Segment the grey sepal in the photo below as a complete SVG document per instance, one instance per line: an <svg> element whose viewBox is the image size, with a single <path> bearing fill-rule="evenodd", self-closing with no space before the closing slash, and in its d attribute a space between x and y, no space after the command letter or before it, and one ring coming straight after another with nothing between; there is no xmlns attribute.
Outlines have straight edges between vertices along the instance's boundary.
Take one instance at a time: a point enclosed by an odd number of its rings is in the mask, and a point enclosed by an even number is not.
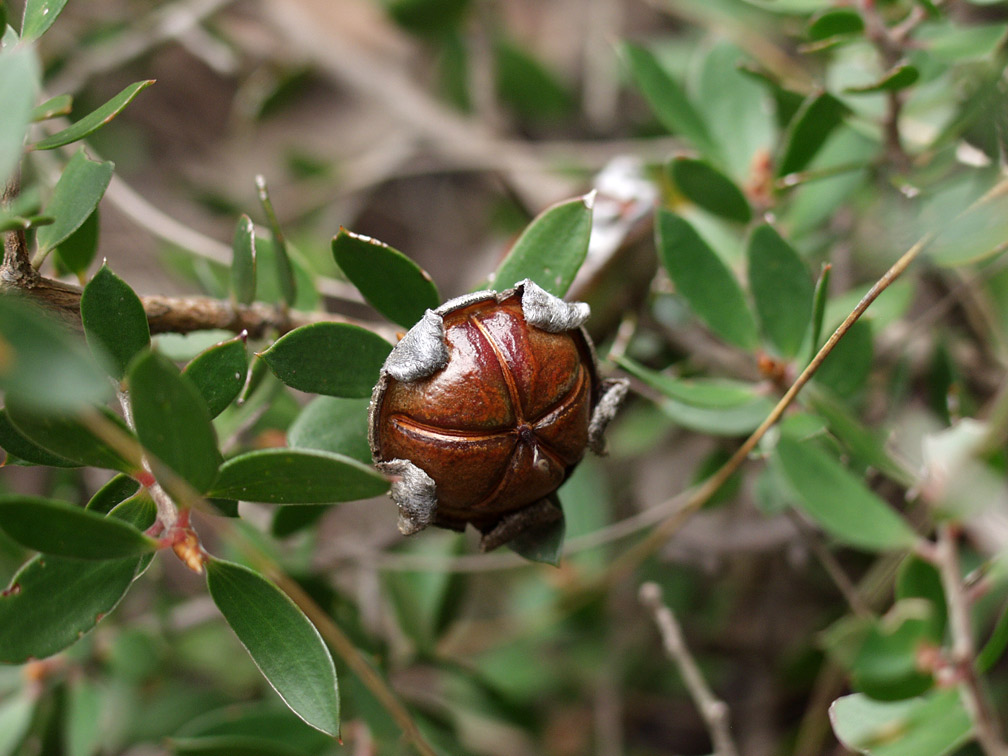
<svg viewBox="0 0 1008 756"><path fill-rule="evenodd" d="M556 333L570 330L580 327L590 316L590 306L585 302L566 302L543 289L527 278L519 284L523 289L521 302L523 313L527 322L547 332Z"/></svg>
<svg viewBox="0 0 1008 756"><path fill-rule="evenodd" d="M413 326L391 351L384 364L383 370L399 381L406 382L417 380L429 376L446 365L450 356L445 341L445 332L442 316L435 311L427 310L422 319Z"/></svg>
<svg viewBox="0 0 1008 756"><path fill-rule="evenodd" d="M433 522L437 506L435 482L426 472L408 460L402 459L394 459L376 464L379 470L394 477L390 490L390 496L399 508L398 528L405 535L410 535L424 529Z"/></svg>
<svg viewBox="0 0 1008 756"><path fill-rule="evenodd" d="M608 451L604 435L606 428L615 416L629 389L629 380L621 378L606 379L601 382L599 400L593 411L589 422L588 435L588 446L595 454L604 455Z"/></svg>

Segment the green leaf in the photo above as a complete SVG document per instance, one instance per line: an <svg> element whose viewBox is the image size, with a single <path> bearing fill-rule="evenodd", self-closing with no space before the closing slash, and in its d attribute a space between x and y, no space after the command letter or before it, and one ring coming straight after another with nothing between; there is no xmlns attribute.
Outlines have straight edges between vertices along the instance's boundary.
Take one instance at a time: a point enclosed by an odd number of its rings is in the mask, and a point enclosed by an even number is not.
<svg viewBox="0 0 1008 756"><path fill-rule="evenodd" d="M276 267L276 272L281 294L285 303L290 306L294 305L297 295L297 288L293 266L288 254L286 241L271 201L264 176L259 175L255 178L260 201L267 219L271 231Z"/></svg>
<svg viewBox="0 0 1008 756"><path fill-rule="evenodd" d="M953 64L990 57L1001 47L1008 30L1008 24L991 22L969 26L963 26L944 20L924 24L915 31L914 37L916 42L938 61Z"/></svg>
<svg viewBox="0 0 1008 756"><path fill-rule="evenodd" d="M976 667L982 673L989 671L1001 658L1008 647L1008 604L1002 610L990 636L976 657Z"/></svg>
<svg viewBox="0 0 1008 756"><path fill-rule="evenodd" d="M62 11L67 0L26 0L22 21L21 38L25 41L37 39L51 26Z"/></svg>
<svg viewBox="0 0 1008 756"><path fill-rule="evenodd" d="M872 756L947 756L970 739L973 729L972 721L962 704L957 688L935 691L926 696L897 702L876 702L862 694L849 695L834 701L829 710L831 724L838 739L846 748Z"/></svg>
<svg viewBox="0 0 1008 756"><path fill-rule="evenodd" d="M114 166L112 162L97 162L89 160L82 149L69 161L55 187L45 212L54 217L55 222L38 230L37 243L41 251L50 250L64 241L84 223L97 207L112 177Z"/></svg>
<svg viewBox="0 0 1008 756"><path fill-rule="evenodd" d="M136 96L139 92L154 83L154 79L136 82L128 86L107 102L70 126L33 144L32 149L52 149L66 145L86 137L110 121L124 109Z"/></svg>
<svg viewBox="0 0 1008 756"><path fill-rule="evenodd" d="M799 171L807 166L826 142L833 130L841 124L847 112L846 106L830 94L822 92L807 97L792 118L782 139L782 148L778 157L776 175L782 176Z"/></svg>
<svg viewBox="0 0 1008 756"><path fill-rule="evenodd" d="M160 472L158 462L163 463L200 493L206 492L214 482L221 458L217 446L217 439L207 404L193 383L179 372L167 358L155 352L149 352L137 358L130 368L128 379L130 398L137 435L143 445L156 459L151 461L156 478Z"/></svg>
<svg viewBox="0 0 1008 756"><path fill-rule="evenodd" d="M103 401L111 394L111 385L81 339L73 335L49 313L19 297L0 294L0 388L6 392L7 398L45 410L58 411L76 408Z"/></svg>
<svg viewBox="0 0 1008 756"><path fill-rule="evenodd" d="M763 224L752 231L747 247L749 283L763 332L784 357L794 357L801 346L812 316L814 287L807 267L795 251L771 225Z"/></svg>
<svg viewBox="0 0 1008 756"><path fill-rule="evenodd" d="M779 441L774 454L774 462L779 465L798 496L803 510L826 531L840 542L869 551L881 551L913 548L919 539L912 528L880 498L831 457L813 446L783 437Z"/></svg>
<svg viewBox="0 0 1008 756"><path fill-rule="evenodd" d="M77 463L54 454L39 446L23 435L12 423L6 409L2 409L0 413L0 446L10 455L26 463L54 467L77 467ZM9 458L5 464L9 464L16 461Z"/></svg>
<svg viewBox="0 0 1008 756"><path fill-rule="evenodd" d="M859 12L851 8L830 8L814 15L808 26L806 33L809 39L813 41L821 41L837 37L860 34L864 29L864 22Z"/></svg>
<svg viewBox="0 0 1008 756"><path fill-rule="evenodd" d="M368 397L378 379L380 369L392 347L383 339L367 329L345 323L318 323L297 328L282 337L260 355L277 377L290 387L308 392L347 397Z"/></svg>
<svg viewBox="0 0 1008 756"><path fill-rule="evenodd" d="M157 542L125 523L65 502L29 496L5 495L0 497L0 526L12 539L28 548L48 554L79 559L104 560L137 556L157 549Z"/></svg>
<svg viewBox="0 0 1008 756"><path fill-rule="evenodd" d="M207 584L211 597L234 632L266 679L290 708L309 725L334 737L339 735L339 698L335 668L328 650L319 633L290 598L259 574L245 567L211 558L206 564Z"/></svg>
<svg viewBox="0 0 1008 756"><path fill-rule="evenodd" d="M873 364L873 347L872 328L869 321L863 319L856 322L836 345L821 365L815 376L816 383L830 388L840 396L852 396L865 384Z"/></svg>
<svg viewBox="0 0 1008 756"><path fill-rule="evenodd" d="M936 640L932 634L935 618L935 608L925 600L918 598L908 598L897 602L883 617L874 620L852 664L852 683L855 688L877 700L901 700L924 693L934 686L933 676L919 669L919 654L928 647L936 649L940 646L940 638Z"/></svg>
<svg viewBox="0 0 1008 756"><path fill-rule="evenodd" d="M62 94L53 97L41 104L35 107L32 112L32 120L36 122L47 120L51 118L67 115L71 112L73 100L72 94Z"/></svg>
<svg viewBox="0 0 1008 756"><path fill-rule="evenodd" d="M142 351L150 346L150 334L147 317L140 299L130 287L104 264L83 289L80 302L81 316L85 333L89 346L99 355L106 354L111 357L110 375L118 380L122 380L131 361Z"/></svg>
<svg viewBox="0 0 1008 756"><path fill-rule="evenodd" d="M244 336L238 336L215 345L205 350L198 355L184 368L183 373L192 383L200 393L208 407L212 418L218 416L240 393L246 381L248 370L248 358Z"/></svg>
<svg viewBox="0 0 1008 756"><path fill-rule="evenodd" d="M172 740L172 751L179 754L218 754L230 756L239 753L229 748L227 744L240 745L243 737L245 743L259 748L258 753L291 755L325 753L332 745L332 739L310 726L286 708L279 708L271 701L251 704L233 704L201 714L184 725Z"/></svg>
<svg viewBox="0 0 1008 756"><path fill-rule="evenodd" d="M390 320L406 328L410 328L421 319L426 310L436 308L440 302L440 295L430 276L414 262L397 250L369 237L358 235L341 229L331 242L332 252L336 262L347 277L375 309Z"/></svg>
<svg viewBox="0 0 1008 756"><path fill-rule="evenodd" d="M57 246L55 251L59 259L67 269L82 278L94 259L98 248L99 232L99 212L96 208L78 229Z"/></svg>
<svg viewBox="0 0 1008 756"><path fill-rule="evenodd" d="M255 242L254 224L248 215L242 215L236 224L232 242L233 258L231 269L231 292L234 299L239 304L248 305L254 301L256 292L256 276L257 260Z"/></svg>
<svg viewBox="0 0 1008 756"><path fill-rule="evenodd" d="M873 82L859 86L845 87L844 92L848 94L872 94L880 92L896 91L907 88L917 82L920 77L920 72L916 67L907 63L900 63L883 74L880 78Z"/></svg>
<svg viewBox="0 0 1008 756"><path fill-rule="evenodd" d="M642 47L627 43L624 47L625 56L635 83L650 105L659 122L672 134L680 134L690 140L702 155L717 162L718 155L705 121L689 99L684 89L661 65L653 53Z"/></svg>
<svg viewBox="0 0 1008 756"><path fill-rule="evenodd" d="M33 47L29 45L6 46L0 52L0 101L3 105L3 116L0 120L0 185L4 185L21 161L26 133L31 120L33 107L39 87L40 67Z"/></svg>
<svg viewBox="0 0 1008 756"><path fill-rule="evenodd" d="M691 309L718 335L726 341L743 348L753 348L757 340L755 320L747 304L742 290L734 276L724 263L687 221L672 212L662 209L658 214L656 229L656 243L660 257L678 292L688 303Z"/></svg>
<svg viewBox="0 0 1008 756"><path fill-rule="evenodd" d="M728 177L703 160L682 157L673 159L668 165L669 172L673 180L683 194L696 205L714 214L739 223L748 223L751 218L751 210L744 194Z"/></svg>
<svg viewBox="0 0 1008 756"><path fill-rule="evenodd" d="M496 66L496 92L501 102L506 104L517 116L531 121L548 122L564 116L569 112L574 101L571 93L551 70L527 50L511 40L504 38L495 39L493 50Z"/></svg>
<svg viewBox="0 0 1008 756"><path fill-rule="evenodd" d="M700 433L723 436L732 436L747 435L757 428L773 409L774 403L769 397L757 397L748 403L726 408L714 408L687 404L670 399L660 402L659 407L665 415L681 426Z"/></svg>
<svg viewBox="0 0 1008 756"><path fill-rule="evenodd" d="M822 330L831 275L832 265L824 264L815 285L813 300L812 323L810 341L809 362L816 355L821 347Z"/></svg>
<svg viewBox="0 0 1008 756"><path fill-rule="evenodd" d="M220 470L220 476L210 493L212 496L275 504L321 504L370 498L387 491L389 482L372 467L343 455L320 451L275 448L248 452L226 461Z"/></svg>
<svg viewBox="0 0 1008 756"><path fill-rule="evenodd" d="M511 540L505 545L511 550L530 561L559 566L562 554L566 530L566 523L558 498L554 495L552 499L556 507L561 510L560 518L549 523L535 527L529 528Z"/></svg>
<svg viewBox="0 0 1008 756"><path fill-rule="evenodd" d="M27 690L21 694L12 696L0 702L0 753L4 756L19 753L18 748L28 733L31 725L38 696L29 694Z"/></svg>
<svg viewBox="0 0 1008 756"><path fill-rule="evenodd" d="M123 474L118 474L112 478L94 494L87 504L85 509L105 514L109 512L125 500L135 495L139 490L140 484L130 476Z"/></svg>
<svg viewBox="0 0 1008 756"><path fill-rule="evenodd" d="M528 278L555 296L564 297L586 256L591 229L594 193L552 205L541 213L527 226L491 278L492 288L503 291Z"/></svg>
<svg viewBox="0 0 1008 756"><path fill-rule="evenodd" d="M749 383L717 378L698 378L684 379L651 370L623 355L616 355L613 360L630 373L669 398L685 404L712 409L728 409L750 403L761 396L756 387Z"/></svg>
<svg viewBox="0 0 1008 756"><path fill-rule="evenodd" d="M32 658L39 659L45 658L73 644L116 607L134 580L140 565L148 557L89 562L79 560L39 555L28 561L14 576L8 588L0 593L0 663L20 664ZM153 524L155 513L154 503L147 497L135 497L117 506L109 516L124 521L141 531Z"/></svg>
<svg viewBox="0 0 1008 756"><path fill-rule="evenodd" d="M288 447L320 450L344 455L369 465L372 457L368 440L368 419L369 399L355 399L321 396L311 401L301 412L287 430Z"/></svg>
<svg viewBox="0 0 1008 756"><path fill-rule="evenodd" d="M918 557L911 555L898 567L894 595L897 601L911 598L924 600L930 605L932 621L927 629L927 636L934 645L940 645L945 636L948 615L946 602L940 574L934 565Z"/></svg>
<svg viewBox="0 0 1008 756"><path fill-rule="evenodd" d="M80 466L90 466L112 469L128 473L140 470L142 466L137 452L139 448L116 450L100 434L111 432L127 444L136 445L136 440L132 433L119 417L104 408L94 408L78 414L67 412L47 412L8 398L7 410L10 421L21 434L40 447Z"/></svg>

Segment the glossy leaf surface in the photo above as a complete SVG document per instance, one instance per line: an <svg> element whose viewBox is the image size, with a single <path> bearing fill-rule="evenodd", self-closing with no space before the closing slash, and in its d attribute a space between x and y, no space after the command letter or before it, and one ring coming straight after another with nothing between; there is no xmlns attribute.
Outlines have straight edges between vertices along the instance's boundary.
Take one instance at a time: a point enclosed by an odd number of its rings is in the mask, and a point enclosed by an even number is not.
<svg viewBox="0 0 1008 756"><path fill-rule="evenodd" d="M372 457L368 441L368 419L369 399L352 399L322 396L314 399L303 409L288 429L287 438L289 447L320 450L345 455L366 464L370 464Z"/></svg>
<svg viewBox="0 0 1008 756"><path fill-rule="evenodd" d="M346 397L369 397L378 377L380 368L392 347L383 339L372 332L358 326L340 323L318 323L297 328L282 337L260 355L279 379L289 386L307 392Z"/></svg>
<svg viewBox="0 0 1008 756"><path fill-rule="evenodd" d="M406 328L410 328L421 319L426 310L436 308L440 303L440 295L431 277L409 258L397 250L374 239L342 230L332 239L331 248L336 262L347 277L375 309L390 320Z"/></svg>
<svg viewBox="0 0 1008 756"><path fill-rule="evenodd" d="M207 406L198 390L188 378L182 375L168 359L156 352L148 352L137 359L130 368L128 383L136 430L138 436L145 449L199 492L207 491L216 478L220 459L216 435ZM154 475L159 476L159 466L154 464Z"/></svg>
<svg viewBox="0 0 1008 756"><path fill-rule="evenodd" d="M130 363L135 356L150 345L150 334L147 317L140 299L128 285L104 264L88 283L81 296L81 316L88 344L100 355L107 355L111 358L110 367L112 377L122 380Z"/></svg>
<svg viewBox="0 0 1008 756"><path fill-rule="evenodd" d="M665 210L659 210L655 232L659 255L679 294L688 302L691 309L718 335L726 341L744 348L753 347L756 341L756 324L741 288L731 271L689 223L678 215Z"/></svg>
<svg viewBox="0 0 1008 756"><path fill-rule="evenodd" d="M27 562L13 577L10 584L0 595L0 663L20 664L31 658L43 659L71 645L116 607L130 586L144 557L91 562L74 559L38 555ZM145 529L153 523L155 515L154 503L145 497L135 497L118 506L109 516L118 518L138 529Z"/></svg>
<svg viewBox="0 0 1008 756"><path fill-rule="evenodd" d="M49 29L64 8L67 0L26 0L22 21L21 38L26 41L37 39Z"/></svg>
<svg viewBox="0 0 1008 756"><path fill-rule="evenodd" d="M827 532L841 542L864 550L879 551L914 548L918 537L910 526L880 498L830 456L812 446L785 437L780 439L775 451L775 459L798 495L803 510Z"/></svg>
<svg viewBox="0 0 1008 756"><path fill-rule="evenodd" d="M848 87L844 91L849 94L871 94L881 92L897 91L911 86L917 82L920 77L920 71L914 66L907 63L901 63L888 71L875 81L864 85Z"/></svg>
<svg viewBox="0 0 1008 756"><path fill-rule="evenodd" d="M43 250L51 249L64 241L80 227L95 210L111 180L114 168L113 162L92 162L81 149L69 161L56 185L45 211L56 220L53 224L40 228L37 237L38 246Z"/></svg>
<svg viewBox="0 0 1008 756"><path fill-rule="evenodd" d="M5 495L0 497L0 528L21 545L47 554L80 559L99 560L116 559L140 555L154 550L157 546L156 541L121 521L65 502L29 496Z"/></svg>
<svg viewBox="0 0 1008 756"><path fill-rule="evenodd" d="M231 293L237 303L246 305L251 303L255 298L256 291L257 259L255 241L254 225L248 215L242 215L236 224L232 242L233 258L231 269Z"/></svg>
<svg viewBox="0 0 1008 756"><path fill-rule="evenodd" d="M321 451L278 448L252 451L227 460L220 470L220 476L210 493L214 496L266 503L283 504L320 504L361 499L379 495L388 489L389 482L372 467L345 456Z"/></svg>
<svg viewBox="0 0 1008 756"><path fill-rule="evenodd" d="M791 357L796 355L809 328L812 314L814 287L807 267L795 251L771 225L763 224L754 229L749 239L747 250L749 281L756 309L764 334L784 356Z"/></svg>
<svg viewBox="0 0 1008 756"><path fill-rule="evenodd" d="M751 209L742 191L726 176L704 160L683 157L673 159L669 164L669 172L673 180L685 196L696 205L714 214L739 223L747 223L751 218Z"/></svg>
<svg viewBox="0 0 1008 756"><path fill-rule="evenodd" d="M339 735L339 698L335 668L327 647L316 629L298 607L278 588L259 574L246 567L212 558L206 565L207 584L212 599L265 678L290 708L308 724L334 737Z"/></svg>
<svg viewBox="0 0 1008 756"><path fill-rule="evenodd" d="M183 373L192 383L204 399L212 417L216 417L233 401L238 397L245 383L248 370L248 358L245 340L241 337L236 337L206 349L198 355L184 368Z"/></svg>
<svg viewBox="0 0 1008 756"><path fill-rule="evenodd" d="M139 489L139 483L131 477L124 474L118 474L112 478L93 495L86 505L87 510L106 514L127 499L135 495Z"/></svg>
<svg viewBox="0 0 1008 756"><path fill-rule="evenodd" d="M107 102L70 126L33 144L33 149L52 149L66 145L86 137L110 121L130 103L140 91L153 84L153 79L132 83Z"/></svg>
<svg viewBox="0 0 1008 756"><path fill-rule="evenodd" d="M593 195L588 195L556 204L542 212L527 226L492 276L492 288L499 292L508 289L527 277L554 296L563 297L573 281L587 253L592 221Z"/></svg>

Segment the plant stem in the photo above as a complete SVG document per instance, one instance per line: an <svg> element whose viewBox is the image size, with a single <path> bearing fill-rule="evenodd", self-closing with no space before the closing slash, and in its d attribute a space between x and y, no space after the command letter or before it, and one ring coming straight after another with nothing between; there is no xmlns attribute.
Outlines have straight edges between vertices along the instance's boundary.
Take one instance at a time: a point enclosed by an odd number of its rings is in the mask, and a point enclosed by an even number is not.
<svg viewBox="0 0 1008 756"><path fill-rule="evenodd" d="M639 601L651 611L661 637L666 654L677 666L687 689L705 722L714 750L714 756L738 756L738 751L730 734L729 710L725 702L714 695L699 669L683 638L680 626L671 608L663 602L660 586L652 582L645 582L639 589Z"/></svg>
<svg viewBox="0 0 1008 756"><path fill-rule="evenodd" d="M987 756L1008 756L1008 747L1003 738L998 720L983 689L976 667L975 652L970 616L963 586L954 524L942 521L937 527L937 543L934 552L934 560L939 571L946 599L949 621L949 630L952 642L952 659L960 676L959 689L961 700L973 723L976 742Z"/></svg>

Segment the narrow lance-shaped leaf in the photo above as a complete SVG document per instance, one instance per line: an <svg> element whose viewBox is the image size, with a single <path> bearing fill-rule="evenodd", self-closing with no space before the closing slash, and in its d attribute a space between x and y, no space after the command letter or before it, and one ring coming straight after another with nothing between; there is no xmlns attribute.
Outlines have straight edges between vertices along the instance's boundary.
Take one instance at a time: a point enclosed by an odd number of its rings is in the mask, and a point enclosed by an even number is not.
<svg viewBox="0 0 1008 756"><path fill-rule="evenodd" d="M208 590L214 602L263 675L292 711L313 727L334 737L339 735L339 697L335 668L327 647L316 629L289 597L262 576L246 567L216 559L210 559L206 566Z"/></svg>
<svg viewBox="0 0 1008 756"><path fill-rule="evenodd" d="M33 47L28 45L18 45L4 48L0 53L0 100L3 104L3 116L0 120L0 184L4 184L20 162L26 133L32 117L32 111L39 87L40 69Z"/></svg>
<svg viewBox="0 0 1008 756"><path fill-rule="evenodd" d="M775 451L775 460L798 495L803 510L825 530L837 540L854 547L872 551L881 551L913 548L919 539L916 533L888 504L871 491L836 461L825 453L807 444L784 437L779 441Z"/></svg>
<svg viewBox="0 0 1008 756"><path fill-rule="evenodd" d="M810 337L810 345L809 362L820 349L826 304L828 298L829 284L832 268L831 264L825 263L822 267L814 289L812 319L812 325Z"/></svg>
<svg viewBox="0 0 1008 756"><path fill-rule="evenodd" d="M131 366L128 378L131 405L137 434L145 449L153 455L152 465L155 476L171 490L171 477L165 478L158 462L162 463L187 482L198 492L206 492L216 478L220 457L216 435L207 406L199 392L189 379L181 374L167 358L155 352L149 352L140 356Z"/></svg>
<svg viewBox="0 0 1008 756"><path fill-rule="evenodd" d="M803 169L810 163L831 134L842 122L847 112L846 106L830 94L824 92L811 95L805 100L791 119L783 139L783 145L776 170L777 176L783 176Z"/></svg>
<svg viewBox="0 0 1008 756"><path fill-rule="evenodd" d="M714 214L739 223L748 223L751 218L751 209L742 191L725 175L703 160L682 157L673 159L668 166L670 175L683 194L696 205Z"/></svg>
<svg viewBox="0 0 1008 756"><path fill-rule="evenodd" d="M731 343L744 348L750 348L756 344L756 325L741 288L731 271L688 222L672 212L660 209L656 228L657 244L660 257L678 291L689 304L691 308L716 334Z"/></svg>
<svg viewBox="0 0 1008 756"><path fill-rule="evenodd" d="M288 255L286 241L271 201L265 179L262 175L256 175L256 182L259 198L271 230L276 264L276 269L281 293L286 304L293 305L297 295L297 291L293 267Z"/></svg>
<svg viewBox="0 0 1008 756"><path fill-rule="evenodd" d="M136 82L128 86L107 102L70 126L33 144L32 149L54 149L81 139L89 135L110 121L124 109L136 96L139 92L154 83L154 79Z"/></svg>
<svg viewBox="0 0 1008 756"><path fill-rule="evenodd" d="M110 560L140 555L157 549L157 542L124 522L65 502L29 496L8 495L0 497L0 528L21 545L47 554L89 560Z"/></svg>
<svg viewBox="0 0 1008 756"><path fill-rule="evenodd" d="M97 252L99 236L99 212L97 207L78 229L56 247L56 253L60 262L80 279L83 285L86 271L93 261Z"/></svg>
<svg viewBox="0 0 1008 756"><path fill-rule="evenodd" d="M634 80L660 122L672 133L684 135L706 157L718 161L719 157L706 124L680 84L662 67L653 53L637 45L627 44L624 48L627 61Z"/></svg>
<svg viewBox="0 0 1008 756"><path fill-rule="evenodd" d="M333 396L354 397L370 396L373 386L377 382L380 368L392 348L385 340L368 330L354 325L339 323L318 323L297 328L282 337L260 355L277 377L289 386L299 390Z"/></svg>
<svg viewBox="0 0 1008 756"><path fill-rule="evenodd" d="M40 228L37 237L38 246L42 252L50 250L65 240L85 222L98 205L112 177L114 166L112 162L97 162L89 160L82 149L69 161L55 187L45 211L55 219L53 224Z"/></svg>
<svg viewBox="0 0 1008 756"><path fill-rule="evenodd" d="M809 328L813 309L814 288L808 269L797 253L771 225L763 224L753 230L747 247L749 282L762 330L783 356L790 357L796 355Z"/></svg>
<svg viewBox="0 0 1008 756"><path fill-rule="evenodd" d="M232 242L233 258L231 270L231 295L238 304L247 305L252 303L255 298L256 290L256 279L257 267L254 226L248 215L242 215L236 224Z"/></svg>
<svg viewBox="0 0 1008 756"><path fill-rule="evenodd" d="M872 94L880 92L896 91L907 88L917 82L920 76L919 70L914 66L907 63L901 63L886 72L878 79L865 85L848 87L844 91L849 94Z"/></svg>
<svg viewBox="0 0 1008 756"><path fill-rule="evenodd" d="M150 334L147 317L140 299L128 285L104 264L85 287L80 300L81 316L87 342L99 355L105 354L111 357L110 374L118 380L122 380L128 366L134 357L150 345Z"/></svg>
<svg viewBox="0 0 1008 756"><path fill-rule="evenodd" d="M339 234L333 238L331 246L335 261L346 276L377 311L399 325L409 328L421 319L426 310L436 308L440 302L440 295L431 277L413 261L397 250L376 240L341 229Z"/></svg>
<svg viewBox="0 0 1008 756"><path fill-rule="evenodd" d="M41 121L60 116L69 114L72 108L73 98L70 94L61 94L47 100L33 109L32 116L32 121Z"/></svg>
<svg viewBox="0 0 1008 756"><path fill-rule="evenodd" d="M528 225L491 278L493 287L500 292L527 278L555 296L564 297L586 257L591 230L594 193L563 202L546 209Z"/></svg>
<svg viewBox="0 0 1008 756"><path fill-rule="evenodd" d="M37 39L51 26L62 11L67 0L26 0L22 22L21 37L24 41Z"/></svg>
<svg viewBox="0 0 1008 756"><path fill-rule="evenodd" d="M0 663L19 664L32 658L43 659L68 647L89 631L118 605L136 576L138 567L146 557L87 562L81 560L39 555L29 561L15 574L7 588L0 592ZM109 515L141 531L154 523L155 505L148 497L138 496L121 503Z"/></svg>
<svg viewBox="0 0 1008 756"><path fill-rule="evenodd" d="M216 417L233 401L237 398L245 384L248 370L248 358L244 334L210 347L199 354L184 368L183 373L195 386L205 401L212 417Z"/></svg>
<svg viewBox="0 0 1008 756"><path fill-rule="evenodd" d="M323 504L368 498L382 494L389 488L389 482L371 466L340 454L313 450L276 448L249 452L228 460L221 466L219 478L210 492L211 496L274 504Z"/></svg>

